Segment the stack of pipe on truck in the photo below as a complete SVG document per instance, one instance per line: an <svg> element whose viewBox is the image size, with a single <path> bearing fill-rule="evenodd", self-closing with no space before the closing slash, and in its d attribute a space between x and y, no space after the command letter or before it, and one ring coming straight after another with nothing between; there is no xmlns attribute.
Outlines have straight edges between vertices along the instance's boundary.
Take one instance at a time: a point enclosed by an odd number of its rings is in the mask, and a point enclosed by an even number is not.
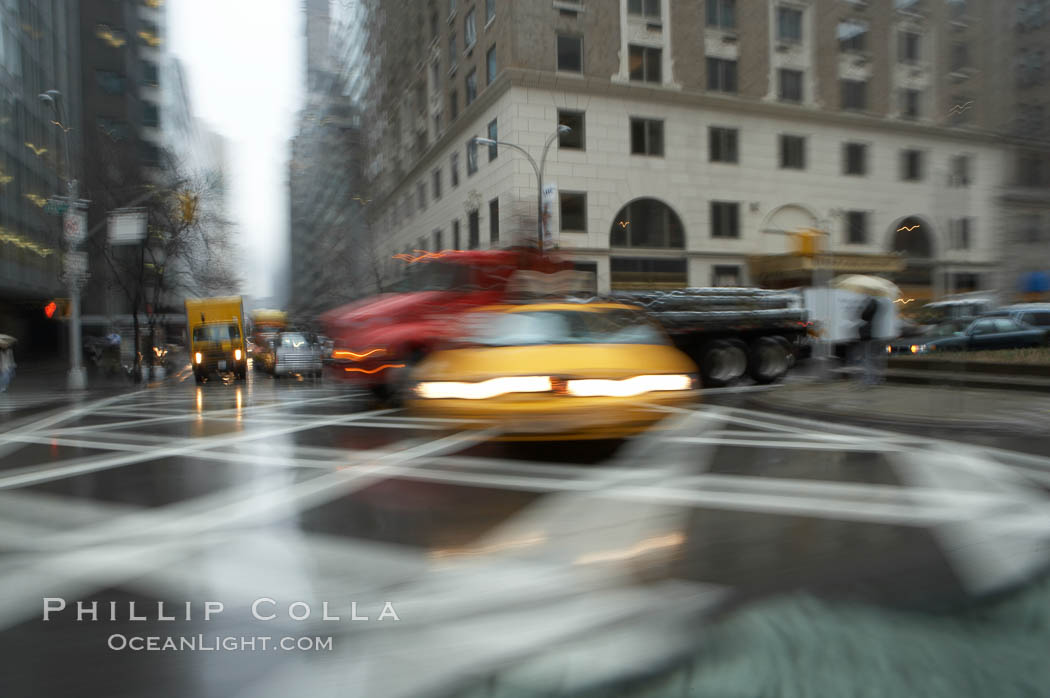
<svg viewBox="0 0 1050 698"><path fill-rule="evenodd" d="M678 348L691 357L700 368L703 384L708 387L726 386L747 375L759 383L770 383L781 379L792 365L808 334L809 316L797 294L766 289L717 287L713 288L687 288L665 291L613 292L612 298L642 306L664 327Z"/></svg>

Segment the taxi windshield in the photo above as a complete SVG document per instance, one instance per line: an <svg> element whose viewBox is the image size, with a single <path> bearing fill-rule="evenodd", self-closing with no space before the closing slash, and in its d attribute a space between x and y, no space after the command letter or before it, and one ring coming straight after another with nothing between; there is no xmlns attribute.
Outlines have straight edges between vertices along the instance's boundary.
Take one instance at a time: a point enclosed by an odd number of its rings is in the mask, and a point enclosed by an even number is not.
<svg viewBox="0 0 1050 698"><path fill-rule="evenodd" d="M625 309L599 312L580 310L545 310L484 314L474 318L471 329L466 339L467 343L491 346L513 346L551 344L668 344L666 338L638 312Z"/></svg>
<svg viewBox="0 0 1050 698"><path fill-rule="evenodd" d="M230 341L236 341L240 339L240 333L238 325L234 324L209 324L195 327L193 331L193 341L200 341L219 342Z"/></svg>

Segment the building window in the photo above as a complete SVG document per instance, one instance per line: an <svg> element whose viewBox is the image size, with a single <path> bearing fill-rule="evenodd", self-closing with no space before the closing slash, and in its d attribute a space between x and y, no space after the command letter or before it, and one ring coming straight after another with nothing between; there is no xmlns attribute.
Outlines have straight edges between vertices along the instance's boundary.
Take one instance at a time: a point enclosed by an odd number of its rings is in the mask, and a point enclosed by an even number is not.
<svg viewBox="0 0 1050 698"><path fill-rule="evenodd" d="M453 188L459 185L458 153L452 153L450 156L450 183Z"/></svg>
<svg viewBox="0 0 1050 698"><path fill-rule="evenodd" d="M441 169L435 169L432 173L432 198L436 201L441 198L442 194Z"/></svg>
<svg viewBox="0 0 1050 698"><path fill-rule="evenodd" d="M802 11L794 8L784 7L777 7L776 17L777 27L777 40L784 42L802 42Z"/></svg>
<svg viewBox="0 0 1050 698"><path fill-rule="evenodd" d="M645 47L634 45L629 45L629 78L633 81L660 83L662 79L661 74L662 52L660 48Z"/></svg>
<svg viewBox="0 0 1050 698"><path fill-rule="evenodd" d="M430 19L430 34L432 39L437 39L439 32L439 23L437 11L436 10L431 12Z"/></svg>
<svg viewBox="0 0 1050 698"><path fill-rule="evenodd" d="M845 143L843 146L843 173L847 175L867 175L867 159L868 145L861 143Z"/></svg>
<svg viewBox="0 0 1050 698"><path fill-rule="evenodd" d="M640 155L663 156L664 146L663 121L651 119L634 118L630 119L631 134L631 153Z"/></svg>
<svg viewBox="0 0 1050 698"><path fill-rule="evenodd" d="M847 110L862 110L866 109L867 82L856 80L841 80L841 97L842 109Z"/></svg>
<svg viewBox="0 0 1050 698"><path fill-rule="evenodd" d="M965 250L970 248L971 223L972 219L967 217L950 219L949 224L950 248L954 250Z"/></svg>
<svg viewBox="0 0 1050 698"><path fill-rule="evenodd" d="M949 186L954 187L968 187L971 183L971 157L967 155L952 156L950 163Z"/></svg>
<svg viewBox="0 0 1050 698"><path fill-rule="evenodd" d="M780 150L780 167L783 169L805 169L805 137L790 135L781 135L779 140Z"/></svg>
<svg viewBox="0 0 1050 698"><path fill-rule="evenodd" d="M433 251L438 252L442 251L444 249L443 242L443 233L440 229L436 229L433 233Z"/></svg>
<svg viewBox="0 0 1050 698"><path fill-rule="evenodd" d="M586 214L586 194L577 192L559 192L560 230L583 232L587 231Z"/></svg>
<svg viewBox="0 0 1050 698"><path fill-rule="evenodd" d="M712 237L721 238L739 238L739 204L735 202L710 201L710 229Z"/></svg>
<svg viewBox="0 0 1050 698"><path fill-rule="evenodd" d="M706 26L727 30L735 29L736 25L735 16L736 0L707 0L706 5Z"/></svg>
<svg viewBox="0 0 1050 698"><path fill-rule="evenodd" d="M449 38L449 59L450 71L454 69L457 63L458 56L456 35L455 32L451 32Z"/></svg>
<svg viewBox="0 0 1050 698"><path fill-rule="evenodd" d="M486 0L485 7L486 5L486 24L492 21L495 17L495 0Z"/></svg>
<svg viewBox="0 0 1050 698"><path fill-rule="evenodd" d="M494 246L498 244L500 235L499 230L499 206L498 197L489 201L489 217L490 239L490 246Z"/></svg>
<svg viewBox="0 0 1050 698"><path fill-rule="evenodd" d="M496 77L497 73L496 46L491 46L486 55L486 84L490 86Z"/></svg>
<svg viewBox="0 0 1050 698"><path fill-rule="evenodd" d="M125 93L127 79L122 75L112 71L100 70L96 70L96 81L101 90L105 93L111 95L120 95Z"/></svg>
<svg viewBox="0 0 1050 698"><path fill-rule="evenodd" d="M487 131L488 139L494 141L498 140L498 135L497 120L494 119L488 123ZM498 155L498 145L494 143L488 145L488 160L490 162L496 159Z"/></svg>
<svg viewBox="0 0 1050 698"><path fill-rule="evenodd" d="M707 89L731 93L737 93L737 61L706 57Z"/></svg>
<svg viewBox="0 0 1050 698"><path fill-rule="evenodd" d="M846 211L846 242L849 244L867 244L868 240L868 213L865 211Z"/></svg>
<svg viewBox="0 0 1050 698"><path fill-rule="evenodd" d="M1028 152L1019 156L1018 163L1018 183L1020 186L1037 187L1042 187L1047 185L1048 178L1047 175L1048 170L1047 165L1041 154L1034 152Z"/></svg>
<svg viewBox="0 0 1050 698"><path fill-rule="evenodd" d="M916 63L921 59L921 35L914 32L902 32L899 34L898 55L899 62L911 64Z"/></svg>
<svg viewBox="0 0 1050 698"><path fill-rule="evenodd" d="M458 250L461 249L460 228L460 221L457 219L452 221L451 229L452 227L452 249Z"/></svg>
<svg viewBox="0 0 1050 698"><path fill-rule="evenodd" d="M477 86L476 69L472 69L465 79L465 93L466 105L468 106L477 98Z"/></svg>
<svg viewBox="0 0 1050 698"><path fill-rule="evenodd" d="M158 127L160 123L159 107L155 104L150 102L143 102L143 125L149 127Z"/></svg>
<svg viewBox="0 0 1050 698"><path fill-rule="evenodd" d="M585 150L585 113L582 111L558 110L558 122L559 126L567 126L571 131L559 134L559 148L574 149Z"/></svg>
<svg viewBox="0 0 1050 698"><path fill-rule="evenodd" d="M469 213L468 218L468 249L478 249L480 245L479 211L475 210Z"/></svg>
<svg viewBox="0 0 1050 698"><path fill-rule="evenodd" d="M464 51L470 51L476 43L475 9L471 8L466 15L464 21Z"/></svg>
<svg viewBox="0 0 1050 698"><path fill-rule="evenodd" d="M477 155L477 143L472 137L467 143L467 159L467 174L470 176L476 173L478 168Z"/></svg>
<svg viewBox="0 0 1050 698"><path fill-rule="evenodd" d="M960 42L952 43L950 58L950 71L955 72L960 71L970 66L970 57L968 44Z"/></svg>
<svg viewBox="0 0 1050 698"><path fill-rule="evenodd" d="M458 118L458 94L456 90L452 90L449 94L450 121L453 121Z"/></svg>
<svg viewBox="0 0 1050 698"><path fill-rule="evenodd" d="M675 289L688 286L687 260L683 259L663 258L635 258L611 257L610 262L610 284L612 290L632 290Z"/></svg>
<svg viewBox="0 0 1050 698"><path fill-rule="evenodd" d="M628 14L636 16L641 16L647 19L659 19L661 15L660 8L660 0L628 0Z"/></svg>
<svg viewBox="0 0 1050 698"><path fill-rule="evenodd" d="M426 187L423 181L417 183L417 199L419 210L422 214L426 207Z"/></svg>
<svg viewBox="0 0 1050 698"><path fill-rule="evenodd" d="M159 70L157 64L150 61L142 61L142 84L149 86L157 86L159 83Z"/></svg>
<svg viewBox="0 0 1050 698"><path fill-rule="evenodd" d="M868 23L854 20L845 20L838 23L837 30L837 36L839 44L839 48L841 52L862 52L866 50L866 43L868 31Z"/></svg>
<svg viewBox="0 0 1050 698"><path fill-rule="evenodd" d="M903 118L910 119L918 119L921 115L921 91L913 89L903 89L900 91L901 103L901 114Z"/></svg>
<svg viewBox="0 0 1050 698"><path fill-rule="evenodd" d="M97 120L97 127L113 141L121 141L130 138L130 129L127 123L123 121L104 116L99 116Z"/></svg>
<svg viewBox="0 0 1050 698"><path fill-rule="evenodd" d="M449 12L450 18L455 14L457 6L457 0L449 0Z"/></svg>
<svg viewBox="0 0 1050 698"><path fill-rule="evenodd" d="M741 287L741 270L739 266L733 265L714 265L712 272L712 286L717 287Z"/></svg>
<svg viewBox="0 0 1050 698"><path fill-rule="evenodd" d="M780 101L801 103L803 100L803 72L798 70L786 69L778 69L778 97Z"/></svg>
<svg viewBox="0 0 1050 698"><path fill-rule="evenodd" d="M905 150L901 152L901 179L905 181L918 181L923 179L923 153L918 150Z"/></svg>
<svg viewBox="0 0 1050 698"><path fill-rule="evenodd" d="M684 249L684 228L677 214L663 202L649 197L633 201L619 211L610 229L610 246L617 247L662 248Z"/></svg>
<svg viewBox="0 0 1050 698"><path fill-rule="evenodd" d="M140 145L141 159L143 163L148 166L159 166L161 162L161 151L155 144L143 141Z"/></svg>
<svg viewBox="0 0 1050 698"><path fill-rule="evenodd" d="M559 71L580 73L582 70L582 38L578 36L571 36L558 34L557 37L557 68Z"/></svg>
<svg viewBox="0 0 1050 698"><path fill-rule="evenodd" d="M715 127L709 127L709 158L711 162L738 163L738 130L733 128Z"/></svg>

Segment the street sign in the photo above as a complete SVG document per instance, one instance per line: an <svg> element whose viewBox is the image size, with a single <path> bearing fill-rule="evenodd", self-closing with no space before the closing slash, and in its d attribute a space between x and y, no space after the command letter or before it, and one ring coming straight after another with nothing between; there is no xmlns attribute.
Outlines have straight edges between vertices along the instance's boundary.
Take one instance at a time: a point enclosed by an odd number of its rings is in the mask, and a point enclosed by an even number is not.
<svg viewBox="0 0 1050 698"><path fill-rule="evenodd" d="M143 209L117 209L110 213L108 219L108 228L110 245L129 244L137 243L145 237L147 229L147 212Z"/></svg>
<svg viewBox="0 0 1050 698"><path fill-rule="evenodd" d="M63 215L68 210L69 206L68 202L66 199L58 197L53 197L48 200L43 209L46 214L51 215Z"/></svg>
<svg viewBox="0 0 1050 698"><path fill-rule="evenodd" d="M85 212L72 209L67 209L64 215L64 232L66 240L72 246L78 245L82 241L85 236L87 224L87 217Z"/></svg>
<svg viewBox="0 0 1050 698"><path fill-rule="evenodd" d="M86 252L74 251L67 251L64 257L63 266L63 280L70 285L83 286L88 277L88 258Z"/></svg>
<svg viewBox="0 0 1050 698"><path fill-rule="evenodd" d="M552 222L554 203L557 197L557 184L552 182L544 185L542 192L542 199L543 211L542 215L543 237L543 249L552 249L555 244L553 227Z"/></svg>

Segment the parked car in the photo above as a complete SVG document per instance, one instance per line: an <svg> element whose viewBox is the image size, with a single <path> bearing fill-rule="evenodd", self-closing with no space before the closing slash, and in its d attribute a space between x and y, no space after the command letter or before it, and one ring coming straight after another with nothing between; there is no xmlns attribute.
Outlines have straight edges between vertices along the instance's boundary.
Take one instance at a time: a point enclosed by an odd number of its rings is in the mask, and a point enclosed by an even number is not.
<svg viewBox="0 0 1050 698"><path fill-rule="evenodd" d="M1050 329L1050 303L1023 303L1003 307L988 315L1007 316L1024 324L1039 328Z"/></svg>
<svg viewBox="0 0 1050 698"><path fill-rule="evenodd" d="M1046 346L1050 336L1046 330L1027 325L1005 314L980 315L963 330L947 334L929 335L887 345L887 352L891 354L922 354L940 351L955 351L1005 349Z"/></svg>
<svg viewBox="0 0 1050 698"><path fill-rule="evenodd" d="M316 378L320 377L322 369L322 350L315 338L300 332L281 332L268 339L255 358L259 363L259 368L270 373L275 377L292 374L297 374Z"/></svg>

